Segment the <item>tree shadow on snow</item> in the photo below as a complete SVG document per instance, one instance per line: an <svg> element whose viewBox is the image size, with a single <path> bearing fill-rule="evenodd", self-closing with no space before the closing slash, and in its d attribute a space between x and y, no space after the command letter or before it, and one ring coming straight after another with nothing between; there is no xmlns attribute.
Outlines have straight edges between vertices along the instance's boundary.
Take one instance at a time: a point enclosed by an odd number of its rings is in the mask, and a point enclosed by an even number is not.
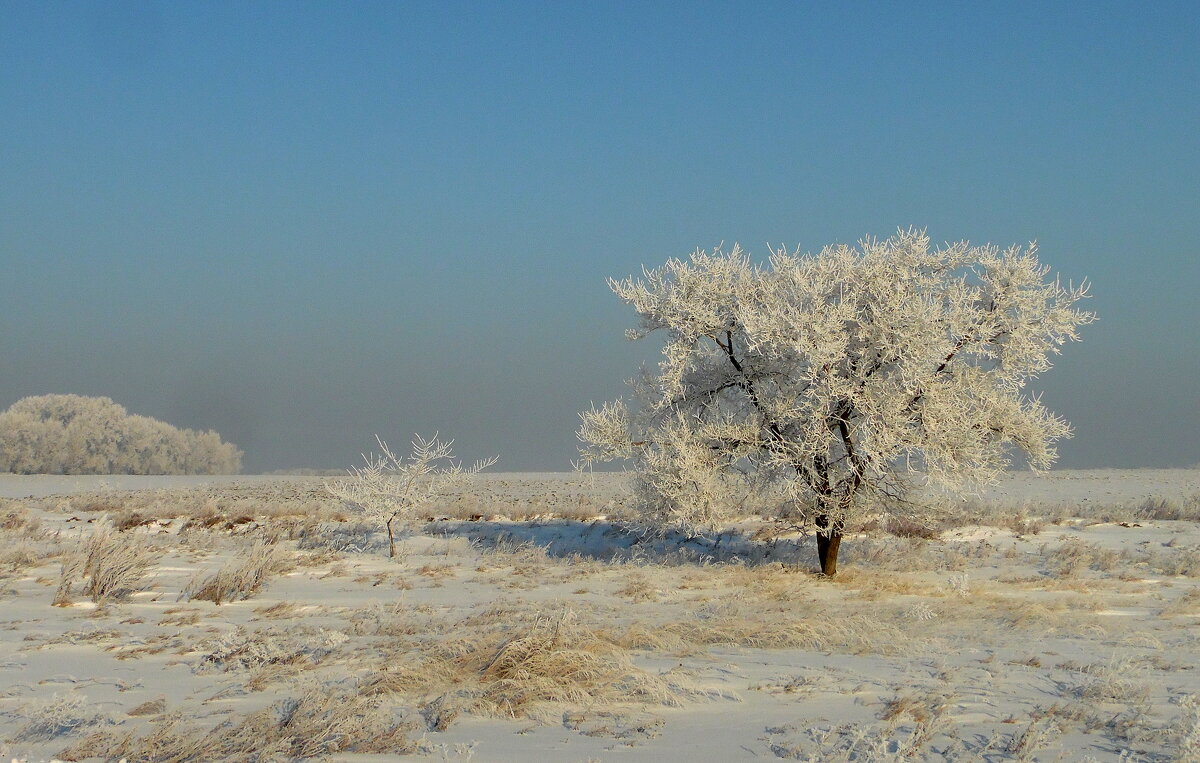
<svg viewBox="0 0 1200 763"><path fill-rule="evenodd" d="M526 547L541 549L551 558L577 557L608 562L637 562L684 564L741 563L749 565L780 563L791 565L808 562L803 550L804 536L766 541L754 539L743 532L732 530L709 536L690 535L677 530L652 531L629 523L604 520L582 521L569 518L521 522L438 520L430 523L426 529L429 534L465 538L480 550L511 551Z"/></svg>

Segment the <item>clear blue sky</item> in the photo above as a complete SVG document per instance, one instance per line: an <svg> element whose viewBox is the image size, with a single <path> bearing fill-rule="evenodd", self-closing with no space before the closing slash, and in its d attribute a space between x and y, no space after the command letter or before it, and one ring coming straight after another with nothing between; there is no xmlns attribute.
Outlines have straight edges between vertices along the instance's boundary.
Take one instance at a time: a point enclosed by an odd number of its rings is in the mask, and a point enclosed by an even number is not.
<svg viewBox="0 0 1200 763"><path fill-rule="evenodd" d="M0 409L26 395L59 392L110 396L130 409L183 426L215 429L245 449L247 470L348 466L380 435L402 445L412 432L442 431L466 458L499 452L503 470L569 469L578 409L623 393L623 380L657 351L622 339L635 316L606 289L604 281L725 240L764 254L766 240L810 249L916 224L940 241L1041 242L1042 258L1067 279L1091 278L1099 320L1038 384L1046 403L1076 424L1077 437L1061 447L1063 467L1189 465L1200 463L1200 307L1200 28L1194 3L256 3L0 3Z"/></svg>

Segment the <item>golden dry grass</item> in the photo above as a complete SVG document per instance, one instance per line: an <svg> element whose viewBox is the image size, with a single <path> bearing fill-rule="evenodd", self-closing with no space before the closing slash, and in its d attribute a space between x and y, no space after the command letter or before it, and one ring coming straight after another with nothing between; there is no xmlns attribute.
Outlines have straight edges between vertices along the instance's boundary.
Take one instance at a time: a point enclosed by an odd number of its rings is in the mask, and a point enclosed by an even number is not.
<svg viewBox="0 0 1200 763"><path fill-rule="evenodd" d="M82 583L82 593L96 603L122 599L142 588L145 576L157 557L147 543L141 538L120 536L110 528L99 525L84 541L80 549L66 557L62 564L60 583L54 599L55 606L68 606L72 600L72 590L76 583Z"/></svg>
<svg viewBox="0 0 1200 763"><path fill-rule="evenodd" d="M468 637L428 644L414 653L399 655L367 682L365 692L431 697L443 719L450 709L508 717L526 717L546 704L611 706L626 703L678 705L683 697L697 694L683 683L637 668L626 648L579 622L573 611L566 610L554 617L542 616L512 632L496 629Z"/></svg>
<svg viewBox="0 0 1200 763"><path fill-rule="evenodd" d="M614 641L628 648L687 653L695 648L720 645L757 649L798 649L856 654L894 654L903 652L913 641L901 628L866 614L840 614L827 610L816 610L803 619L776 612L749 614L742 612L725 616L705 617L662 623L637 623L613 634Z"/></svg>
<svg viewBox="0 0 1200 763"><path fill-rule="evenodd" d="M282 544L275 544L257 541L248 549L243 557L234 559L217 571L209 575L196 577L181 594L182 599L210 601L218 605L224 602L243 600L255 594L264 586L271 575L288 571L295 566L295 554L290 548Z"/></svg>

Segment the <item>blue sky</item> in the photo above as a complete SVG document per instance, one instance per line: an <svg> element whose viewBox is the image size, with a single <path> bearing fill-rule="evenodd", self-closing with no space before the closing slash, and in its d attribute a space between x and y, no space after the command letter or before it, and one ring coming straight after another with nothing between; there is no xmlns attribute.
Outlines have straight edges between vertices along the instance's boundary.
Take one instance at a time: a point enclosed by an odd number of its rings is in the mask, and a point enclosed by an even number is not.
<svg viewBox="0 0 1200 763"><path fill-rule="evenodd" d="M764 255L767 241L812 249L916 224L940 241L1040 242L1042 259L1068 279L1090 278L1099 320L1035 387L1078 431L1061 449L1063 467L1192 465L1200 462L1200 309L1197 305L1200 192L1200 21L1189 3L751 3L0 3L0 408L26 395L59 392L110 396L131 410L184 426L215 429L245 449L247 470L348 466L378 433L395 443L440 429L466 457L500 453L499 470L564 470L575 453L576 411L623 393L623 381L657 351L622 339L635 318L603 282L725 240Z"/></svg>

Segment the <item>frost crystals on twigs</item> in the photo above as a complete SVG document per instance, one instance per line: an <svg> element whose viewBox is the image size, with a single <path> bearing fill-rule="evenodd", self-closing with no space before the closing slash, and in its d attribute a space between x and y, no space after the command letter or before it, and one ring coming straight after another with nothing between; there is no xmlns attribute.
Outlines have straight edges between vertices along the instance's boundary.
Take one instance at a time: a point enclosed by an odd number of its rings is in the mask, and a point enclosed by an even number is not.
<svg viewBox="0 0 1200 763"><path fill-rule="evenodd" d="M413 441L411 454L406 457L396 455L380 437L375 436L381 452L377 454L363 455L364 465L350 469L350 477L326 484L326 490L333 496L385 524L389 541L389 556L395 558L394 522L410 521L418 512L462 485L475 475L496 463L497 457L479 460L467 470L454 460L452 451L453 441L441 441L436 433L429 440L416 435Z"/></svg>
<svg viewBox="0 0 1200 763"><path fill-rule="evenodd" d="M636 279L610 280L611 289L638 312L642 322L629 336L636 339L661 330L665 343L659 368L633 381L637 409L619 401L582 413L583 463L626 458L634 462L640 508L651 522L709 529L729 520L738 503L730 499L729 484L773 490L791 518L816 531L821 571L832 576L846 522L869 508L923 522L927 509L906 500L913 477L957 493L996 478L1012 451L1023 451L1032 469L1049 468L1056 456L1054 442L1070 435L1070 426L1024 390L1027 381L1050 368L1050 356L1095 317L1073 306L1086 296L1086 286L1064 286L1037 261L1036 247L975 247L961 241L932 251L925 231L908 229L888 239L827 247L816 256L778 249L760 266L737 246L731 251L695 251L687 261L674 259Z"/></svg>

